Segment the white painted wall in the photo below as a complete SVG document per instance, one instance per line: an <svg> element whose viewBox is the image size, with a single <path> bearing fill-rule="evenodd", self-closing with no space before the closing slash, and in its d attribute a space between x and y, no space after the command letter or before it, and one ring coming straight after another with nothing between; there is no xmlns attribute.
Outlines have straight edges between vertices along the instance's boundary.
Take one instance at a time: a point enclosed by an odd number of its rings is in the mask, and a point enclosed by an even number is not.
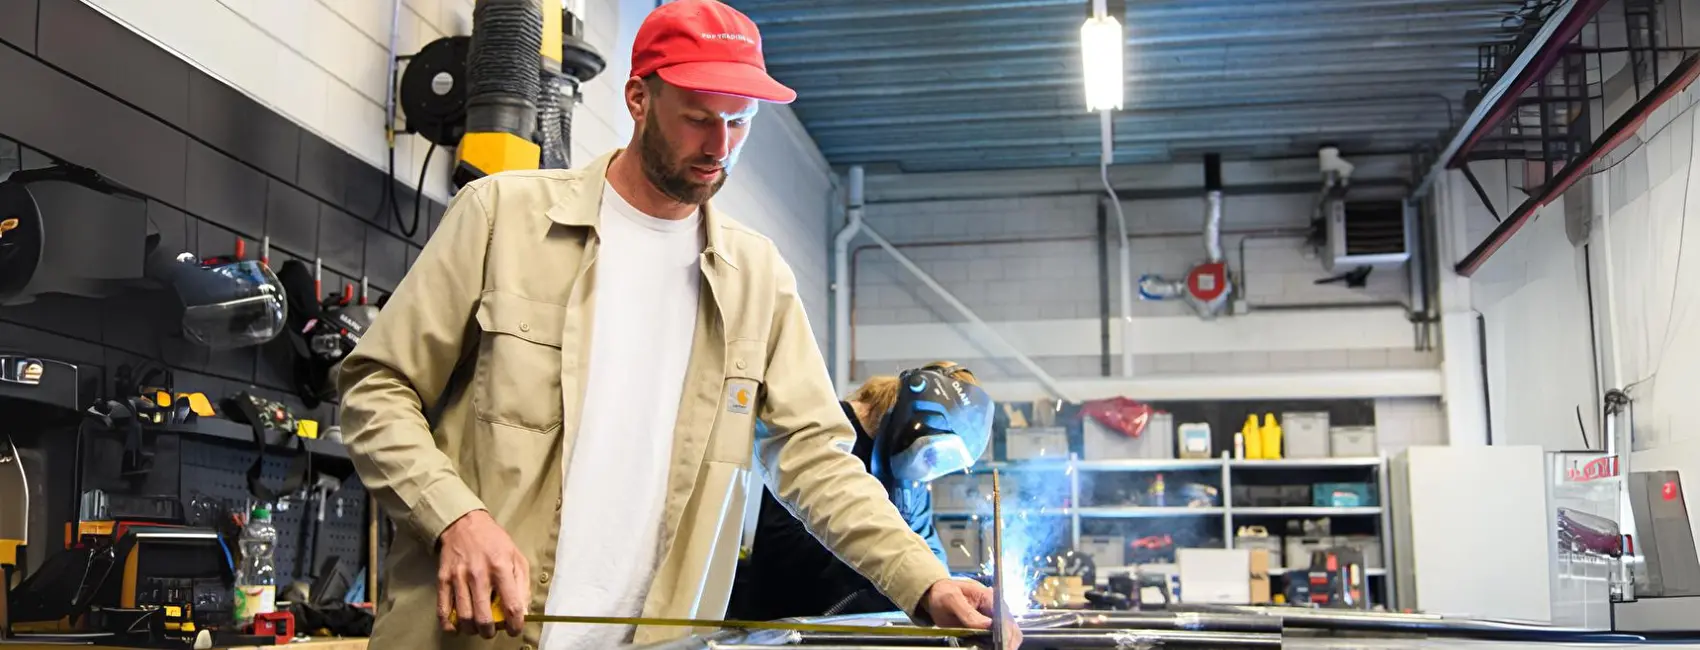
<svg viewBox="0 0 1700 650"><path fill-rule="evenodd" d="M384 168L388 156L384 130L385 87L392 14L392 0L84 0L188 61L374 166ZM794 267L819 341L826 336L827 270L824 248L833 174L788 107L766 106L719 201L721 208L775 240ZM572 159L579 164L629 141L633 125L623 105L621 89L629 73L631 43L641 20L656 4L654 0L584 0L587 41L606 57L609 67L584 88L584 104L573 114ZM398 27L398 53L409 54L445 35L469 35L474 0L403 0ZM397 143L396 176L414 186L429 143L415 136L400 136ZM425 193L441 202L448 199L449 152L437 152L426 175Z"/></svg>
<svg viewBox="0 0 1700 650"><path fill-rule="evenodd" d="M1414 351L1414 332L1405 315L1406 277L1401 271L1377 271L1363 290L1313 283L1329 275L1301 246L1315 200L1316 162L1299 160L1268 163L1226 162L1223 182L1229 187L1302 182L1304 190L1287 193L1229 194L1224 201L1224 252L1231 270L1244 272L1249 313L1205 322L1180 301L1136 301L1127 337L1119 326L1111 328L1112 373L1119 375L1123 341L1133 349L1138 388L1167 394L1227 375L1281 377L1347 372L1413 370L1435 373L1438 355ZM1118 390L1118 383L1102 381L1097 214L1101 184L1095 169L986 174L869 174L866 222L1048 372L1088 394ZM884 373L942 357L971 362L982 377L1027 389L1029 376L1016 362L996 357L999 349L884 251L862 237L852 244L855 378ZM1124 201L1135 278L1148 273L1177 278L1204 255L1201 233L1205 211L1201 164L1113 167L1112 180L1120 190L1197 190L1197 194ZM1111 314L1118 314L1119 279L1113 211L1109 217L1112 246L1109 256ZM1400 172L1399 161L1363 160L1361 178L1387 178ZM1431 397L1438 382L1406 376L1392 382ZM1269 309L1310 304L1346 305L1349 309ZM1284 386L1246 387L1260 394L1287 393Z"/></svg>
<svg viewBox="0 0 1700 650"><path fill-rule="evenodd" d="M1690 403L1700 388L1700 332L1692 305L1700 299L1700 232L1687 232L1700 211L1694 197L1696 119L1700 90L1691 86L1652 114L1636 132L1561 200L1546 208L1482 267L1469 283L1474 306L1487 318L1489 378L1495 444L1535 445L1550 451L1582 447L1574 407L1582 405L1589 444L1602 446L1595 417L1605 388L1630 386L1636 423L1630 469L1675 469L1684 473L1691 520L1700 517L1695 485L1700 482L1700 431L1690 425ZM1619 58L1606 61L1604 113L1596 117L1596 128L1624 113L1636 100L1634 85ZM1475 168L1503 215L1524 197L1507 187L1522 184L1518 168L1484 163ZM1494 226L1472 191L1461 214L1472 246ZM1591 220L1588 264L1566 234L1565 210L1578 210ZM1686 28L1665 30L1678 46L1700 31L1700 12L1689 12ZM1595 379L1595 353L1589 344L1591 323L1598 342L1599 379ZM1593 293L1593 318L1586 307L1590 280ZM1660 67L1667 72L1675 61L1666 59Z"/></svg>
<svg viewBox="0 0 1700 650"><path fill-rule="evenodd" d="M1599 448L1598 403L1587 300L1588 284L1582 249L1571 244L1565 232L1565 209L1568 200L1588 201L1587 196L1567 196L1545 207L1471 277L1471 299L1485 326L1490 423L1493 444L1542 446L1550 451L1582 449L1584 440L1575 410L1580 407L1590 446ZM1508 166L1498 162L1482 162L1472 166L1503 218L1527 197L1509 187L1523 184L1520 167ZM1473 191L1465 191L1470 243L1484 239L1496 224Z"/></svg>

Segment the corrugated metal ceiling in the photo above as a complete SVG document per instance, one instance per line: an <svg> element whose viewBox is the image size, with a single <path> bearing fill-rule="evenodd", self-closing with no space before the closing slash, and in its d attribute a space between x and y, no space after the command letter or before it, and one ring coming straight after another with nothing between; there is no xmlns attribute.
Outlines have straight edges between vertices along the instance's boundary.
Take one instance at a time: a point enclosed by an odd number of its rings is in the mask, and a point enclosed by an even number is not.
<svg viewBox="0 0 1700 650"><path fill-rule="evenodd" d="M1534 0L1128 0L1123 21L1128 35L1126 108L1115 116L1116 164L1197 159L1204 151L1239 158L1311 155L1323 143L1335 143L1348 153L1402 152L1439 139L1453 118L1462 118L1464 92L1477 87L1478 46L1513 38L1519 11ZM1080 78L1079 29L1090 8L1088 0L728 0L761 26L770 72L801 94L794 109L831 163L930 171L1081 165L1097 166L1099 153L1098 117L1085 111Z"/></svg>

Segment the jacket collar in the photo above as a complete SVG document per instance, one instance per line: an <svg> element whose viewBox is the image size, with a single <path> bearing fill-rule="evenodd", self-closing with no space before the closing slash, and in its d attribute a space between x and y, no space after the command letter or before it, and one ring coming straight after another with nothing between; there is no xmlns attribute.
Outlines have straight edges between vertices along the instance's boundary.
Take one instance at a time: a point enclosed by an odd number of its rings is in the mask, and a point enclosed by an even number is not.
<svg viewBox="0 0 1700 650"><path fill-rule="evenodd" d="M607 173L612 160L625 149L617 149L603 154L583 169L581 182L570 184L566 189L564 196L545 213L553 221L560 225L597 228L599 224L600 204L603 188L607 182ZM710 202L702 205L703 219L706 232L707 247L704 252L723 260L734 269L738 268L738 262L731 257L724 233L726 229L725 218Z"/></svg>

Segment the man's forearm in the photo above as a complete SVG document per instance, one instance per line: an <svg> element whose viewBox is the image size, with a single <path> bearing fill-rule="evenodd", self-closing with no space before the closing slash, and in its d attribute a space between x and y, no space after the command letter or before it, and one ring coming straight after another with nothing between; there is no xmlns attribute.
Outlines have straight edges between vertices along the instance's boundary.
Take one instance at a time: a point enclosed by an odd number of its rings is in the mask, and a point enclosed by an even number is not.
<svg viewBox="0 0 1700 650"><path fill-rule="evenodd" d="M493 226L481 196L481 183L475 181L456 195L437 230L359 344L341 365L338 384L342 391L340 418L344 441L363 482L386 509L427 540L434 541L449 524L483 505L458 475L451 461L439 448L424 412L438 404L470 340L467 333L482 293L484 261Z"/></svg>

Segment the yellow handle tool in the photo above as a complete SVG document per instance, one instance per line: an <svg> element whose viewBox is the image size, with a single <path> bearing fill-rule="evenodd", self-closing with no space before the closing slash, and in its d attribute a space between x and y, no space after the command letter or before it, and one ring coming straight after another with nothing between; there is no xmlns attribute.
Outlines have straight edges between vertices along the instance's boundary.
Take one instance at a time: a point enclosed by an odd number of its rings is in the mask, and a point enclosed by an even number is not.
<svg viewBox="0 0 1700 650"><path fill-rule="evenodd" d="M986 635L988 631L969 628L903 626L882 626L776 621L751 621L639 617L618 617L529 614L524 618L527 624L540 623L599 624L708 628L722 628L852 634L903 637L950 637L959 638ZM498 625L506 619L497 601L492 608L493 621Z"/></svg>

